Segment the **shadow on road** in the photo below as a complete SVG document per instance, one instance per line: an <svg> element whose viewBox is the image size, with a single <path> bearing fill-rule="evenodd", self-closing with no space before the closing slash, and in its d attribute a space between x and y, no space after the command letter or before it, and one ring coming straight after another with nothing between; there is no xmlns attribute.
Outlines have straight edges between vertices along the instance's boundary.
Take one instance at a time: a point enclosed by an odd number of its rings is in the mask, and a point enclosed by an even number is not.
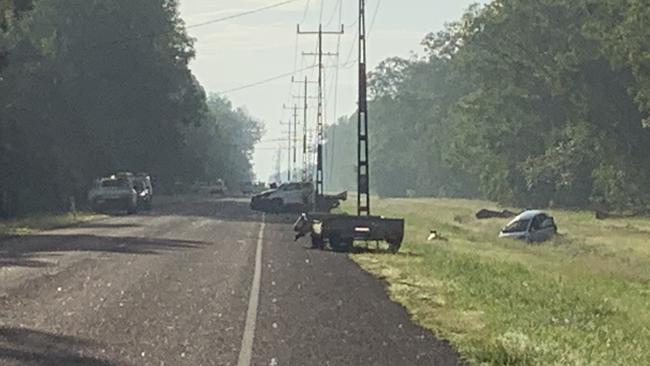
<svg viewBox="0 0 650 366"><path fill-rule="evenodd" d="M90 342L74 337L59 335L23 328L0 327L0 364L10 363L19 365L32 366L112 366L117 364L86 355L88 348L97 348L98 346Z"/></svg>
<svg viewBox="0 0 650 366"><path fill-rule="evenodd" d="M135 224L129 223L112 223L104 222L98 221L100 222L93 222L85 223L78 225L79 228L90 229L110 229L133 228L142 227L142 225Z"/></svg>
<svg viewBox="0 0 650 366"><path fill-rule="evenodd" d="M395 253L391 252L388 248L384 248L380 246L378 247L371 247L372 244L367 244L367 246L361 246L364 244L357 244L348 252L352 254L365 254L382 255L402 257L423 257L423 254L406 251L402 251Z"/></svg>
<svg viewBox="0 0 650 366"><path fill-rule="evenodd" d="M249 200L245 198L217 198L194 196L183 197L177 198L174 204L166 204L156 208L152 211L146 214L152 216L169 216L167 215L198 217L202 217L225 221L242 222L262 222L262 213L251 210L249 206ZM297 214L266 214L265 221L268 223L293 224L299 215Z"/></svg>
<svg viewBox="0 0 650 366"><path fill-rule="evenodd" d="M101 252L152 255L166 251L198 248L206 243L201 242L124 236L115 235L111 236L104 236L88 234L57 235L53 234L16 237L10 240L0 242L0 268L7 267L20 267L39 268L57 265L54 261L46 260L46 257L58 252ZM250 210L248 200L233 198L218 199L207 197L191 197L178 197L172 202L167 202L151 211L134 216L135 222L113 222L106 220L81 224L78 228L89 229L125 229L146 226L146 217L165 216L174 216L206 218L228 222L242 222L261 223L263 214ZM289 214L267 215L264 220L268 223L286 224L286 230L292 230L291 225L297 219L298 215Z"/></svg>
<svg viewBox="0 0 650 366"><path fill-rule="evenodd" d="M36 235L16 238L8 242L0 243L0 267L15 266L38 268L52 265L50 261L42 260L53 253L81 251L82 252L97 252L153 255L168 251L198 248L205 244L202 242L164 239L156 238L124 237L114 237L90 235Z"/></svg>

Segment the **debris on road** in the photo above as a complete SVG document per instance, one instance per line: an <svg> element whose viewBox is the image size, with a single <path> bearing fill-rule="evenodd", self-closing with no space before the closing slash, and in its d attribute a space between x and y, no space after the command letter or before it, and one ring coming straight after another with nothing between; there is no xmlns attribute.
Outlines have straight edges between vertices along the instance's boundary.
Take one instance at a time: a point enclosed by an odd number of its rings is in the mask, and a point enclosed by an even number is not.
<svg viewBox="0 0 650 366"><path fill-rule="evenodd" d="M600 210L596 210L595 213L595 217L597 220L616 219L622 219L639 217L641 216L645 216L645 213L641 212L637 212L625 214L609 212L604 211Z"/></svg>
<svg viewBox="0 0 650 366"><path fill-rule="evenodd" d="M497 211L485 209L481 209L481 210L477 212L475 216L478 219L501 218L508 218L513 217L517 215L517 213L511 211L506 209L501 211Z"/></svg>
<svg viewBox="0 0 650 366"><path fill-rule="evenodd" d="M448 241L449 239L443 236L436 231L438 230L431 230L427 240L430 241Z"/></svg>

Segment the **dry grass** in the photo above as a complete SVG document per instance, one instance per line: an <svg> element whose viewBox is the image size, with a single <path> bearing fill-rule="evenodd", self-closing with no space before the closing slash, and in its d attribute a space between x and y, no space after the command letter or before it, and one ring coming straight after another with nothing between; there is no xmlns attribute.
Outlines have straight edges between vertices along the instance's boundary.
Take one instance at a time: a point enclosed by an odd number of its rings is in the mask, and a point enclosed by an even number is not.
<svg viewBox="0 0 650 366"><path fill-rule="evenodd" d="M74 216L71 214L56 214L38 215L20 219L0 221L0 239L12 236L21 235L28 235L40 231L53 229L77 224L95 220L106 217L105 215L94 214L90 213L81 212Z"/></svg>
<svg viewBox="0 0 650 366"><path fill-rule="evenodd" d="M407 221L406 239L401 255L371 254L353 255L354 260L370 272L389 281L389 293L397 301L405 305L416 321L453 342L464 357L478 365L649 365L650 358L650 219L622 219L599 221L589 212L551 211L560 228L560 235L550 242L538 245L530 245L523 242L496 239L496 235L507 219L476 220L473 215L480 208L498 208L494 203L474 201L435 199L387 199L374 201L374 212L388 216L405 217ZM425 242L429 229L436 229L451 240L447 242Z"/></svg>

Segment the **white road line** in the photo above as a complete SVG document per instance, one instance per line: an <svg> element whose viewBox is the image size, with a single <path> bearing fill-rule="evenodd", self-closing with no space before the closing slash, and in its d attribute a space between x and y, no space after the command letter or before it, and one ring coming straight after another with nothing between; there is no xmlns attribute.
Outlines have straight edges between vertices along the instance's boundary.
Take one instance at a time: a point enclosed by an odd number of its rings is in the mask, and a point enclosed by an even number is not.
<svg viewBox="0 0 650 366"><path fill-rule="evenodd" d="M255 266L253 280L249 300L248 308L239 356L237 366L250 366L252 357L253 345L259 301L261 277L263 240L265 225L265 214L262 217L262 222L258 236L255 261Z"/></svg>

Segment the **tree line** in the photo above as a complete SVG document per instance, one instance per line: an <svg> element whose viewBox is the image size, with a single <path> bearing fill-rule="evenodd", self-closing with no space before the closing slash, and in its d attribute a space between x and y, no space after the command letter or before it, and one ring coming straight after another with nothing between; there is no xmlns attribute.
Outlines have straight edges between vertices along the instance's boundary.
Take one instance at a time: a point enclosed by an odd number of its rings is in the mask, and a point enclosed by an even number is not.
<svg viewBox="0 0 650 366"><path fill-rule="evenodd" d="M82 200L94 177L125 170L149 172L161 188L171 187L175 181L211 180L223 178L231 182L251 178L250 154L261 133L262 126L244 111L234 108L228 100L215 95L208 97L187 66L195 54L193 44L179 15L177 0L134 1L130 0L0 0L0 192L3 204L0 212L4 216L65 208L70 195Z"/></svg>
<svg viewBox="0 0 650 366"><path fill-rule="evenodd" d="M486 5L473 5L458 21L448 24L444 31L427 35L423 41L424 55L407 58L391 58L382 62L370 75L371 103L371 177L374 191L381 196L404 196L408 195L483 198L524 207L594 207L602 209L648 209L650 201L650 27L650 8L643 0L495 0ZM343 142L329 148L334 175L328 180L331 188L354 188L354 156L345 138L356 131L356 116L351 116L330 127L327 136L339 136Z"/></svg>

